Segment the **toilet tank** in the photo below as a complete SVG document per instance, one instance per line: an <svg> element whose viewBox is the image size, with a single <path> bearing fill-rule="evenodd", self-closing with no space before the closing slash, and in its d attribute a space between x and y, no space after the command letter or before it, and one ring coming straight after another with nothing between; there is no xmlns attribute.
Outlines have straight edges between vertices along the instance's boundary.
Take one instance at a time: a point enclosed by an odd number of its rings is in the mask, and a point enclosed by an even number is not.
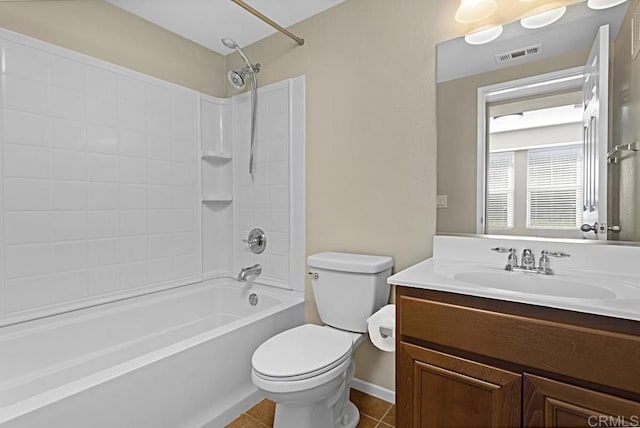
<svg viewBox="0 0 640 428"><path fill-rule="evenodd" d="M390 276L393 263L392 257L346 253L330 252L324 252L309 256L307 260L309 266L313 291L320 318L325 324L339 329L362 333L367 332L367 318L388 302L390 287L385 280Z"/></svg>

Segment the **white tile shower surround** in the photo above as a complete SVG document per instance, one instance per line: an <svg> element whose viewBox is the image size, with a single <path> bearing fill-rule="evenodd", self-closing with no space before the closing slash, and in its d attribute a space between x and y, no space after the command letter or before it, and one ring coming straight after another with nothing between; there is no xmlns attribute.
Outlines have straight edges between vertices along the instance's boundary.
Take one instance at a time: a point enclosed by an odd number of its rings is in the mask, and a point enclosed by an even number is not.
<svg viewBox="0 0 640 428"><path fill-rule="evenodd" d="M166 284L194 281L200 279L200 192L198 172L198 93L187 89L7 31L0 31L0 40L3 57L2 84L1 180L2 260L0 323L25 317L54 306L124 295Z"/></svg>
<svg viewBox="0 0 640 428"><path fill-rule="evenodd" d="M304 76L259 88L257 164L254 178L247 174L249 126L249 94L245 93L229 99L215 98L0 28L0 46L5 57L0 102L0 325L222 276L235 276L240 267L258 262L265 268L259 282L301 292L304 283L304 226ZM266 252L258 256L249 253L241 240L253 226L265 229L270 240Z"/></svg>
<svg viewBox="0 0 640 428"><path fill-rule="evenodd" d="M250 148L250 97L247 93L233 98L233 106L235 149L236 190L237 200L236 205L237 215L236 232L241 239L247 236L252 228L259 227L267 231L267 246L265 252L259 255L253 254L246 245L237 245L236 269L258 263L264 265L260 281L275 286L290 288L290 232L290 172L289 168L290 128L290 88L288 82L283 82L260 89L258 95L258 107L256 131L255 170L253 175L248 174L248 163Z"/></svg>

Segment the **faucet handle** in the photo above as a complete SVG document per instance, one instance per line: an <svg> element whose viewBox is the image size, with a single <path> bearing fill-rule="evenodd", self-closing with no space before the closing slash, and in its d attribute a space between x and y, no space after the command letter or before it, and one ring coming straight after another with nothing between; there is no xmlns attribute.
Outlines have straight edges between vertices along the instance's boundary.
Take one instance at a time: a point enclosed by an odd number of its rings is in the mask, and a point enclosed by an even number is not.
<svg viewBox="0 0 640 428"><path fill-rule="evenodd" d="M569 253L559 252L551 252L547 250L541 251L541 256L539 262L539 270L548 275L550 275L554 273L550 266L550 261L549 256L557 258L563 258L570 257Z"/></svg>
<svg viewBox="0 0 640 428"><path fill-rule="evenodd" d="M512 248L508 249L504 247L495 247L490 249L492 251L500 253L504 253L511 252L511 251L515 252L516 250Z"/></svg>
<svg viewBox="0 0 640 428"><path fill-rule="evenodd" d="M516 254L517 250L514 248L496 247L491 249L491 251L502 253L509 253L506 266L505 265L505 270L512 270L518 266L517 256Z"/></svg>
<svg viewBox="0 0 640 428"><path fill-rule="evenodd" d="M549 256L557 258L565 258L570 257L570 254L559 251L553 252L546 250L544 250L540 253L544 256Z"/></svg>

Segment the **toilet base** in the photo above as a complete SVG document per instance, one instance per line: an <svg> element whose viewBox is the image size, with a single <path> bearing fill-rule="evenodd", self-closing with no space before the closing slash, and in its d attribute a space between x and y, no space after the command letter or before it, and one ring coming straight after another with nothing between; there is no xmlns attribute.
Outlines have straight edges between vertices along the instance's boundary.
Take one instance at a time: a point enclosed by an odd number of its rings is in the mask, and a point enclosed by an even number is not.
<svg viewBox="0 0 640 428"><path fill-rule="evenodd" d="M277 404L274 427L283 428L355 428L358 424L360 420L360 414L358 409L351 401L347 401L344 405L344 410L341 416L333 421L331 425L332 415L332 410L323 405L315 406L293 407Z"/></svg>
<svg viewBox="0 0 640 428"><path fill-rule="evenodd" d="M341 419L335 421L334 428L355 428L358 424L360 420L360 416L359 411L355 405L351 401L347 401L345 404L344 413Z"/></svg>

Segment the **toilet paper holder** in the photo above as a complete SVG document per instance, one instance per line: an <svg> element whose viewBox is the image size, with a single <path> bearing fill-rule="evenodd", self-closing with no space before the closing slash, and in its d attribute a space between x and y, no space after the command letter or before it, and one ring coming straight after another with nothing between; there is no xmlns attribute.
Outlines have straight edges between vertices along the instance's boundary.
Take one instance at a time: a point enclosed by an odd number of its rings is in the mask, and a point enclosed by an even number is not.
<svg viewBox="0 0 640 428"><path fill-rule="evenodd" d="M380 333L383 338L387 338L388 337L393 336L393 330L390 328L381 326L379 329Z"/></svg>

